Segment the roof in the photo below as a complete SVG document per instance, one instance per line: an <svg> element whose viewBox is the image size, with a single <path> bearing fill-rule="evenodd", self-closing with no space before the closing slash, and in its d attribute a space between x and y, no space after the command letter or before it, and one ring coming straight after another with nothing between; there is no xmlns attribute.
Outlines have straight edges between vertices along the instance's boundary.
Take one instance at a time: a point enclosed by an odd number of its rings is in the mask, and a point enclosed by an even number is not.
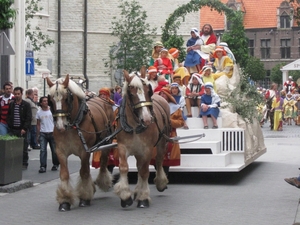
<svg viewBox="0 0 300 225"><path fill-rule="evenodd" d="M244 25L245 29L258 28L270 28L277 27L277 10L280 5L284 0L236 0L236 2L242 4L241 10L245 12L244 17ZM200 27L207 23L211 24L214 30L224 30L225 20L224 14L220 15L217 11L213 10L213 11L208 7L205 6L200 9ZM225 4L229 1L227 0L219 0Z"/></svg>
<svg viewBox="0 0 300 225"><path fill-rule="evenodd" d="M300 70L300 59L298 59L284 66L279 70L283 71L296 70Z"/></svg>

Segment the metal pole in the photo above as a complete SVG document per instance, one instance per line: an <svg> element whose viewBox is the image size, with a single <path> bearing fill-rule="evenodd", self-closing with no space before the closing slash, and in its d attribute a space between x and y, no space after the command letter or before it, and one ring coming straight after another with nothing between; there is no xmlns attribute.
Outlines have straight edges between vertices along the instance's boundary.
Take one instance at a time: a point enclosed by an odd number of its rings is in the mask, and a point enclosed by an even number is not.
<svg viewBox="0 0 300 225"><path fill-rule="evenodd" d="M44 77L44 91L43 96L46 96L46 93L45 95L46 91L46 79Z"/></svg>
<svg viewBox="0 0 300 225"><path fill-rule="evenodd" d="M86 83L86 89L89 89L89 79L87 75L87 21L88 7L87 3L88 4L87 0L85 0L84 3L84 29L83 38L84 46L83 63L83 73Z"/></svg>
<svg viewBox="0 0 300 225"><path fill-rule="evenodd" d="M61 76L61 0L58 0L58 30L57 35L58 41L57 45L58 49L57 58L57 77L60 78Z"/></svg>

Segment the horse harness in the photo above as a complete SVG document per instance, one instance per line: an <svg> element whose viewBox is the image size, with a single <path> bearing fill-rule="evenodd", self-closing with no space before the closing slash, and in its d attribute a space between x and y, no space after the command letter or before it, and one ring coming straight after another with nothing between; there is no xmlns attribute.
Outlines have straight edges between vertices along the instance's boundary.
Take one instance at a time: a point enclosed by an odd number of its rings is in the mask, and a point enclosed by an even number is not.
<svg viewBox="0 0 300 225"><path fill-rule="evenodd" d="M66 129L72 129L70 128L76 129L79 137L81 141L86 152L90 152L90 151L87 145L84 137L82 131L88 133L92 134L96 134L96 139L95 143L97 143L101 140L101 136L100 138L102 132L107 131L111 134L112 132L112 128L109 120L102 105L101 104L97 104L97 106L100 106L102 116L106 117L106 121L109 121L106 125L106 129L101 131L98 130L95 120L91 111L86 103L88 101L92 99L93 98L90 98L86 101L86 99L82 99L76 116L74 120L74 121L71 122L71 118L70 117L72 109L73 111L73 107L72 103L73 99L72 93L68 88L67 91L67 96L68 112L66 112L62 110L57 110L53 115L54 118L59 117L63 117L64 115L67 119L68 123ZM88 113L91 119L95 132L89 132L80 128L80 126L79 126L83 119L84 115L88 115L86 114ZM56 92L58 88L58 82L56 82Z"/></svg>

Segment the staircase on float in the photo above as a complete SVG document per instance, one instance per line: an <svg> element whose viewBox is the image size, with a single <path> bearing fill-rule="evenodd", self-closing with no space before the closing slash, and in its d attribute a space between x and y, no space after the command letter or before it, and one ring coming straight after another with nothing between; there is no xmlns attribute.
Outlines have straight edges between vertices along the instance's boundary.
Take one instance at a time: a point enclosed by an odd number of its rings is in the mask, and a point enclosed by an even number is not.
<svg viewBox="0 0 300 225"><path fill-rule="evenodd" d="M181 165L177 167L170 167L170 171L183 172L208 172L212 171L235 172L239 171L246 166L244 158L245 141L244 138L244 130L240 128L222 128L222 117L217 117L218 129L212 129L213 125L212 119L208 117L208 125L209 129L204 129L203 120L198 117L198 107L192 107L192 111L193 117L187 119L187 124L190 129L185 129L181 128L177 129L177 135L181 137L189 136L204 133L204 137L195 141L189 142L193 139L183 139L180 144L181 154Z"/></svg>

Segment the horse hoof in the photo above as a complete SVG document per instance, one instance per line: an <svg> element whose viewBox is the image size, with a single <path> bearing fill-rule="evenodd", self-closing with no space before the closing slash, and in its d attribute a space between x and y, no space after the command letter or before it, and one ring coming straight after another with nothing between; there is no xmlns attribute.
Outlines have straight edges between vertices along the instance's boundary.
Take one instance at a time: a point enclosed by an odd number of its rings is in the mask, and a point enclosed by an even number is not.
<svg viewBox="0 0 300 225"><path fill-rule="evenodd" d="M81 199L80 198L79 207L83 207L90 206L91 201L89 200L85 200Z"/></svg>
<svg viewBox="0 0 300 225"><path fill-rule="evenodd" d="M126 200L122 200L121 198L121 206L124 208L128 206L131 206L133 203L133 201L131 197L130 197Z"/></svg>
<svg viewBox="0 0 300 225"><path fill-rule="evenodd" d="M160 192L163 192L167 189L169 188L166 186L162 189L156 189Z"/></svg>
<svg viewBox="0 0 300 225"><path fill-rule="evenodd" d="M138 203L137 207L140 208L148 208L149 206L149 200L147 199L143 200L139 200Z"/></svg>
<svg viewBox="0 0 300 225"><path fill-rule="evenodd" d="M59 205L59 211L61 212L70 211L71 204L67 202L65 202Z"/></svg>

